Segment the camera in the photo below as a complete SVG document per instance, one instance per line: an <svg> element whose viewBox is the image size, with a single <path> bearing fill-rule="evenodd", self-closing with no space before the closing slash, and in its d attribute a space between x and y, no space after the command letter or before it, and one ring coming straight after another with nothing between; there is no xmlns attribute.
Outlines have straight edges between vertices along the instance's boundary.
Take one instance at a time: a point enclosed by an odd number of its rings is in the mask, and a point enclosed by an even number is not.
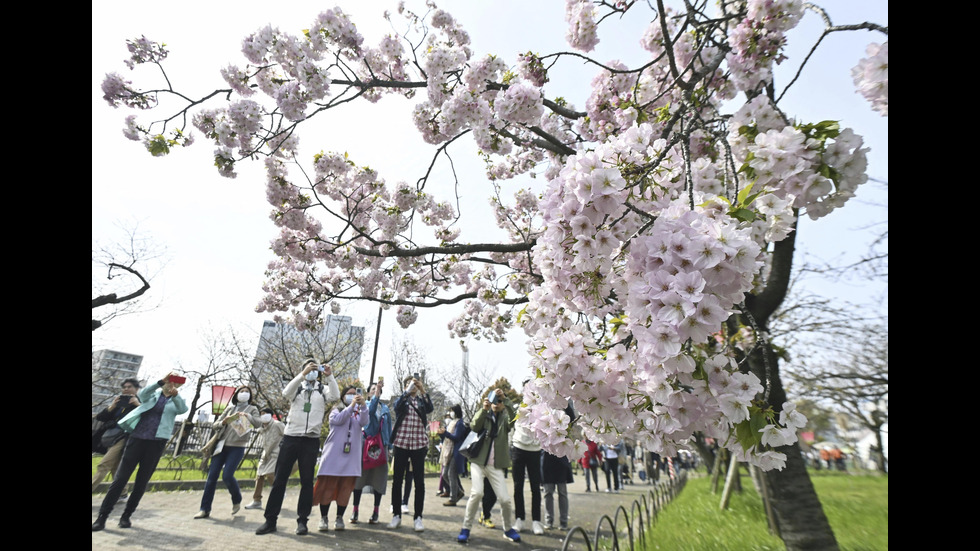
<svg viewBox="0 0 980 551"><path fill-rule="evenodd" d="M323 365L319 365L318 368L319 372L324 373L325 373L326 367Z"/></svg>
<svg viewBox="0 0 980 551"><path fill-rule="evenodd" d="M413 376L415 379L420 379L420 375L419 372L415 372L414 371Z"/></svg>
<svg viewBox="0 0 980 551"><path fill-rule="evenodd" d="M490 392L487 398L488 401L492 404L497 403L498 399L497 391L495 390Z"/></svg>
<svg viewBox="0 0 980 551"><path fill-rule="evenodd" d="M359 395L363 395L363 390L361 388L357 388L356 390L356 394Z"/></svg>

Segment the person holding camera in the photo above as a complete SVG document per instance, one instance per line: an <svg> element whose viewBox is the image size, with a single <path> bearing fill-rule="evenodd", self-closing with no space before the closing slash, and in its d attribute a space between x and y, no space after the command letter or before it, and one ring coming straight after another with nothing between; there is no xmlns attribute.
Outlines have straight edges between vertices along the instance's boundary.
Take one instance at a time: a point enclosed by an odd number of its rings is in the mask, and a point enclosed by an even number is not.
<svg viewBox="0 0 980 551"><path fill-rule="evenodd" d="M483 401L482 407L473 417L470 423L471 431L478 433L486 431L485 441L475 456L471 458L471 491L467 503L461 531L456 541L460 543L468 543L473 522L482 504L484 479L488 480L501 505L503 521L504 537L514 542L521 542L520 534L514 529L513 502L507 486L504 471L512 465L508 441L511 419L509 412L513 407L500 389L492 389Z"/></svg>
<svg viewBox="0 0 980 551"><path fill-rule="evenodd" d="M378 381L369 388L370 401L368 405L369 423L364 430L365 443L369 446L372 440L376 441L380 436L382 461L374 467L370 466L368 458L365 454L361 475L355 483L353 491L353 508L350 520L352 524L358 523L359 505L364 487L371 487L373 494L373 512L368 520L368 524L377 524L380 505L382 498L386 491L388 477L389 461L387 450L391 448L392 417L388 406L380 401L384 384L383 377L379 377Z"/></svg>
<svg viewBox="0 0 980 551"><path fill-rule="evenodd" d="M97 467L92 483L93 493L105 479L109 473L114 473L120 462L128 434L117 426L117 422L141 404L135 393L141 388L137 379L129 378L121 383L122 393L114 398L108 407L96 415L96 419L105 423L105 430L100 432L101 444L106 445L104 454ZM120 500L124 500L128 497L124 494L120 496Z"/></svg>
<svg viewBox="0 0 980 551"><path fill-rule="evenodd" d="M422 521L424 501L424 462L429 448L429 437L427 427L427 415L433 412L434 407L419 377L417 373L404 379L404 391L394 404L395 421L392 433L393 459L392 509L395 513L387 528L394 529L401 525L401 504L402 486L407 465L410 461L413 474L415 492L414 501L414 531L419 532L425 531Z"/></svg>
<svg viewBox="0 0 980 551"><path fill-rule="evenodd" d="M363 428L369 424L370 417L366 410L362 390L348 385L342 392L343 404L338 403L330 412L329 417L330 430L324 442L315 486L313 492L313 505L319 505L321 516L318 531L325 531L329 529L328 519L330 503L336 501L337 505L336 518L334 526L335 530L345 530L343 517L356 481L362 472L363 442Z"/></svg>
<svg viewBox="0 0 980 551"><path fill-rule="evenodd" d="M258 434L263 452L256 470L256 476L252 502L243 508L248 509L262 509L262 493L266 480L274 483L274 476L279 450L279 445L285 430L285 424L272 416L274 412L270 407L266 407L261 410L260 420L262 424Z"/></svg>
<svg viewBox="0 0 980 551"><path fill-rule="evenodd" d="M314 481L321 431L327 404L340 399L340 390L329 366L323 361L320 366L312 358L305 362L300 373L285 386L283 394L291 404L280 448L273 484L264 515L265 521L256 531L257 536L277 531L277 523L290 473L297 462L301 485L297 506L297 535L304 535L308 533L307 521L312 509ZM326 386L318 380L322 376L326 381Z"/></svg>
<svg viewBox="0 0 980 551"><path fill-rule="evenodd" d="M200 519L209 517L218 480L220 474L231 496L232 504L232 515L237 514L241 507L242 495L237 479L233 476L244 456L252 428L261 427L258 408L250 403L252 394L249 386L240 386L233 392L231 405L224 410L215 423L223 433L211 457L199 511L193 518Z"/></svg>
<svg viewBox="0 0 980 551"><path fill-rule="evenodd" d="M138 395L141 404L119 420L118 425L129 434L120 463L114 475L113 481L100 507L97 519L92 526L92 531L103 530L108 517L126 486L134 470L138 470L131 493L118 523L121 528L131 528L131 515L136 510L167 443L172 434L176 415L187 412L188 406L178 393L178 389L185 379L172 372L162 379L140 391Z"/></svg>

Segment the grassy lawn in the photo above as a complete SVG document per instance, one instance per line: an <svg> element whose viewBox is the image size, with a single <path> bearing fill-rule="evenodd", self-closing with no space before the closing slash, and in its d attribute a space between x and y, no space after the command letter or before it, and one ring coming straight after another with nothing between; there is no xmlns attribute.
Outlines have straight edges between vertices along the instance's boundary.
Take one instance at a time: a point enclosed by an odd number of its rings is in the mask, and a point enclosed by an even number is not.
<svg viewBox="0 0 980 551"><path fill-rule="evenodd" d="M677 551L784 550L785 546L779 538L770 535L762 501L748 476L742 476L742 493L732 493L728 509L720 510L721 488L717 494L711 494L710 477L705 476L690 479L681 493L660 512L651 530L647 532L647 548ZM888 547L888 477L820 471L811 471L810 476L842 551L885 551Z"/></svg>

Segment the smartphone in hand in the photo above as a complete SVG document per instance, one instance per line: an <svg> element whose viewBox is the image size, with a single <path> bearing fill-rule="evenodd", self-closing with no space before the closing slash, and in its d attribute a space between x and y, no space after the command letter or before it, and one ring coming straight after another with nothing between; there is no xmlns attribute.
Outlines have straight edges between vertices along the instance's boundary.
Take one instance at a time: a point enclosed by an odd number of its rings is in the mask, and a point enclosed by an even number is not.
<svg viewBox="0 0 980 551"><path fill-rule="evenodd" d="M175 384L184 384L186 381L186 377L174 375L169 376L169 382L171 382Z"/></svg>

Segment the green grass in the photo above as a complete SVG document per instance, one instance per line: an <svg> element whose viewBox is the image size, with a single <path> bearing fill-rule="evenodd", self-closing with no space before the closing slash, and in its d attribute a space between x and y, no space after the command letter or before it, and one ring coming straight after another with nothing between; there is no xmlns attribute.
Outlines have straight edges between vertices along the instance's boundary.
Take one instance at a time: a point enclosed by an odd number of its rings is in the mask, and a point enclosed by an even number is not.
<svg viewBox="0 0 980 551"><path fill-rule="evenodd" d="M733 492L727 510L720 510L721 484L717 494L711 494L710 477L690 478L679 495L662 509L647 534L647 549L662 549L674 551L784 550L785 546L780 539L770 534L761 498L756 492L749 476L742 476L742 493ZM831 472L825 473L810 471L811 479L842 551L885 551L888 547L888 476L859 475Z"/></svg>

